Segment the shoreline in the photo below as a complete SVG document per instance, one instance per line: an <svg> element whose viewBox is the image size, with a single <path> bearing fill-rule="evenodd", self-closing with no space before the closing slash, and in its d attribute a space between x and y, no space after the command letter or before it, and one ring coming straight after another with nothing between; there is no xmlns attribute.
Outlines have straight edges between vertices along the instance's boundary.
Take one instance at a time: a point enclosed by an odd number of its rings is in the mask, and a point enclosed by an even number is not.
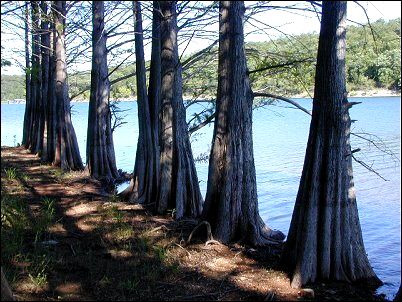
<svg viewBox="0 0 402 302"><path fill-rule="evenodd" d="M291 288L289 279L279 264L281 247L255 248L237 243L226 245L218 243L206 244L203 229L189 242L197 222L188 220L175 221L170 214L152 215L151 210L141 205L122 201L114 194L107 193L101 183L88 177L85 172L63 172L56 167L41 163L39 158L22 147L1 147L2 172L2 205L24 204L19 209L20 237L16 238L13 228L4 228L4 236L8 236L11 248L2 250L2 264L17 300L73 300L77 301L126 300L129 296L141 300L187 300L266 301L333 300L388 301L383 294L378 295L370 287L339 282L318 282L302 289ZM30 227L22 227L21 223L31 226L41 218L46 218L39 232ZM22 249L26 258L17 257Z"/></svg>
<svg viewBox="0 0 402 302"><path fill-rule="evenodd" d="M348 93L348 98L363 98L386 97L401 97L401 92L399 91L383 89L377 89L375 90L366 90L368 91L360 90L352 91ZM299 99L312 98L308 94L304 93L302 94L298 94L290 96L283 96L290 99ZM136 101L135 96L130 98L109 99L112 101L125 102ZM89 103L89 99L78 99L76 100L70 100L70 103ZM2 101L1 104L25 104L25 101L13 102L12 103L12 99L7 101ZM205 96L201 99L214 99L216 96ZM183 100L190 100L193 98L190 96L183 96ZM313 93L310 95L313 96Z"/></svg>

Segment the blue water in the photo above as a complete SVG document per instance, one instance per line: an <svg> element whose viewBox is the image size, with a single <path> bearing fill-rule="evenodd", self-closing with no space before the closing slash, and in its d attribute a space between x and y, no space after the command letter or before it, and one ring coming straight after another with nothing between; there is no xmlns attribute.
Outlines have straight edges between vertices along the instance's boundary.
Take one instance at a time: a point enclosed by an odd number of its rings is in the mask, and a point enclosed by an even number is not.
<svg viewBox="0 0 402 302"><path fill-rule="evenodd" d="M369 165L384 177L387 182L354 161L354 178L359 212L365 246L372 266L385 285L377 291L384 294L391 300L398 290L401 279L401 170L400 162L401 132L401 97L373 97L352 99L363 103L351 108L351 118L358 120L353 125L352 132L357 133L367 132L377 136L377 145L393 155L388 155L367 142L356 137L351 136L352 149L361 148L360 152L356 153L356 157ZM254 110L253 125L254 148L260 213L265 222L271 227L287 233L290 222L303 164L310 122L310 117L302 111L290 108L281 102L276 105ZM138 134L137 117L137 107L135 102L120 102L120 109L127 109L124 125L116 129L114 135L117 168L133 172ZM23 117L25 104L1 104L1 145L13 146L21 142ZM72 119L76 132L81 154L85 163L85 153L88 103L72 103ZM201 129L191 138L194 157L205 153L209 154L213 129L212 125ZM202 192L205 196L208 168L208 162L198 162L196 166ZM311 110L311 99L298 99L299 104ZM197 109L190 107L188 116Z"/></svg>

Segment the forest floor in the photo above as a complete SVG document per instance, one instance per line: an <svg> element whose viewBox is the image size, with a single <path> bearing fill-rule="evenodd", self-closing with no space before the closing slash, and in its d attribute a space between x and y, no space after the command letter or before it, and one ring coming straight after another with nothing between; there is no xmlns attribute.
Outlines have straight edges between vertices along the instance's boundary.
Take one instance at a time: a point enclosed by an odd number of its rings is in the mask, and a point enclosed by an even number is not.
<svg viewBox="0 0 402 302"><path fill-rule="evenodd" d="M42 164L38 158L21 147L1 147L1 154L1 264L17 300L191 300L246 300L250 301L295 300L336 300L340 301L369 300L384 301L384 297L375 295L370 289L339 283L321 284L310 287L314 292L294 289L290 288L288 276L280 270L278 263L280 250L256 249L238 244L224 245L216 243L205 245L206 227L201 227L195 232L192 241L187 243L190 234L196 225L191 221L175 222L170 215L156 216L140 205L126 203L119 200L116 194L107 194L99 182L90 179L82 172L63 173L58 168Z"/></svg>

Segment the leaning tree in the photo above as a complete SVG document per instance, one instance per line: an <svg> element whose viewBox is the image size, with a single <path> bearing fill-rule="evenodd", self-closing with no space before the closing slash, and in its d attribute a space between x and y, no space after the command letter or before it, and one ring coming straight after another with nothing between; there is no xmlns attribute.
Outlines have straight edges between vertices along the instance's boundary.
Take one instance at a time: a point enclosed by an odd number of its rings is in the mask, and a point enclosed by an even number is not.
<svg viewBox="0 0 402 302"><path fill-rule="evenodd" d="M292 287L301 287L307 283L319 280L331 280L353 282L362 282L378 286L381 282L370 265L364 246L357 208L353 178L350 139L351 121L349 115L349 110L353 104L347 98L345 72L346 32L346 1L324 1L322 7L322 16L318 50L312 117L303 170L288 236L281 259L290 274Z"/></svg>
<svg viewBox="0 0 402 302"><path fill-rule="evenodd" d="M111 126L111 113L109 105L110 85L108 74L107 58L106 39L104 27L104 1L92 1L92 8L93 29L92 34L92 57L91 80L91 85L88 118L86 160L87 168L91 176L98 179L110 180L118 177Z"/></svg>
<svg viewBox="0 0 402 302"><path fill-rule="evenodd" d="M255 167L253 153L252 126L252 109L253 97L249 81L244 46L243 18L245 9L243 1L220 1L219 40L218 86L214 129L210 156L207 191L202 217L210 222L215 237L224 243L239 240L255 245L264 245L284 240L284 236L281 232L272 230L266 226L259 214L258 205Z"/></svg>

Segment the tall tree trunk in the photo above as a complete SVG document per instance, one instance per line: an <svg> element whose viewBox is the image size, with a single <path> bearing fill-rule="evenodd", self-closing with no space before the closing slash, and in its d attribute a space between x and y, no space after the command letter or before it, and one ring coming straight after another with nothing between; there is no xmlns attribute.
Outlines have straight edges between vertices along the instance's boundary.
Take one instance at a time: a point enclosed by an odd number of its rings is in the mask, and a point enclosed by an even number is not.
<svg viewBox="0 0 402 302"><path fill-rule="evenodd" d="M40 136L38 139L38 147L39 151L42 161L46 162L48 161L47 138L48 127L47 122L48 105L49 75L50 35L49 28L49 24L48 7L46 1L41 1L41 16L42 14L41 23L41 54L42 62L41 60L42 74L42 87L41 85L42 93L41 92L42 97L41 100L42 108L40 111L40 124L41 128L40 132Z"/></svg>
<svg viewBox="0 0 402 302"><path fill-rule="evenodd" d="M264 245L270 243L274 240L283 240L284 236L281 232L272 230L267 227L259 215L257 193L255 168L253 154L252 127L252 105L253 99L247 72L247 68L244 47L243 19L245 7L243 1L220 1L218 84L216 114L209 165L209 169L206 198L202 217L210 222L215 237L225 243L240 240L255 245Z"/></svg>
<svg viewBox="0 0 402 302"><path fill-rule="evenodd" d="M28 149L29 144L30 130L31 123L30 119L31 115L31 87L30 78L31 80L30 73L31 75L30 68L30 63L29 40L29 3L27 0L24 5L25 5L25 68L25 78L26 100L25 111L24 115L23 130L22 145Z"/></svg>
<svg viewBox="0 0 402 302"><path fill-rule="evenodd" d="M56 62L55 50L56 48L56 35L54 22L50 22L49 29L49 66L47 80L47 84L48 88L45 103L46 101L46 144L44 141L44 151L42 156L42 160L46 162L52 163L54 161L56 150L56 139L57 135L56 131L57 127L56 96L55 74ZM51 8L50 17L54 20L54 2Z"/></svg>
<svg viewBox="0 0 402 302"><path fill-rule="evenodd" d="M39 1L31 1L32 27L32 57L31 80L31 105L29 135L29 142L28 146L29 150L33 153L38 153L38 138L40 134L40 114L41 92L41 59L40 36L40 10Z"/></svg>
<svg viewBox="0 0 402 302"><path fill-rule="evenodd" d="M160 112L161 108L160 103L161 81L161 47L160 32L161 14L159 5L159 1L153 1L152 37L151 59L148 91L149 109L150 113L151 125L152 145L153 144L155 160L154 161L152 185L154 189L152 191L150 198L151 201L156 200L159 186L160 156L159 140L160 122Z"/></svg>
<svg viewBox="0 0 402 302"><path fill-rule="evenodd" d="M346 30L346 1L324 1L318 50L312 118L304 165L289 232L282 257L282 262L291 274L291 285L296 288L318 280L331 280L353 282L361 282L377 285L382 284L371 267L364 247L358 214L354 187L350 141L350 119L348 111L352 104L347 99L345 72Z"/></svg>
<svg viewBox="0 0 402 302"><path fill-rule="evenodd" d="M148 100L146 82L146 72L144 54L141 6L139 1L134 1L133 7L135 22L135 42L136 64L136 77L137 97L138 113L139 133L134 170L133 177L128 188L120 194L131 202L146 203L152 203L157 187L153 180L156 178L155 169L155 162L160 159L156 156L157 152L155 142L153 138L154 127L151 123L150 104Z"/></svg>
<svg viewBox="0 0 402 302"><path fill-rule="evenodd" d="M88 121L86 160L87 168L91 176L98 179L110 180L118 177L111 127L111 114L109 105L110 85L108 75L106 39L104 28L104 1L92 1L93 26L92 39L92 56L91 85Z"/></svg>
<svg viewBox="0 0 402 302"><path fill-rule="evenodd" d="M199 216L202 208L202 197L200 191L186 123L185 111L182 98L182 88L181 67L178 56L177 33L177 24L176 1L160 1L159 4L162 12L161 29L161 99L162 113L161 117L160 154L160 174L158 195L157 202L157 210L160 214L164 212L169 208L175 208L176 212L176 219L180 219L184 216L193 217Z"/></svg>
<svg viewBox="0 0 402 302"><path fill-rule="evenodd" d="M65 41L65 29L66 7L66 1L55 1L54 11L56 36L55 47L56 64L55 69L56 104L56 110L57 118L56 147L53 165L60 167L65 170L79 170L83 168L82 160L79 153L78 145L71 119L70 102L68 94L66 54Z"/></svg>

